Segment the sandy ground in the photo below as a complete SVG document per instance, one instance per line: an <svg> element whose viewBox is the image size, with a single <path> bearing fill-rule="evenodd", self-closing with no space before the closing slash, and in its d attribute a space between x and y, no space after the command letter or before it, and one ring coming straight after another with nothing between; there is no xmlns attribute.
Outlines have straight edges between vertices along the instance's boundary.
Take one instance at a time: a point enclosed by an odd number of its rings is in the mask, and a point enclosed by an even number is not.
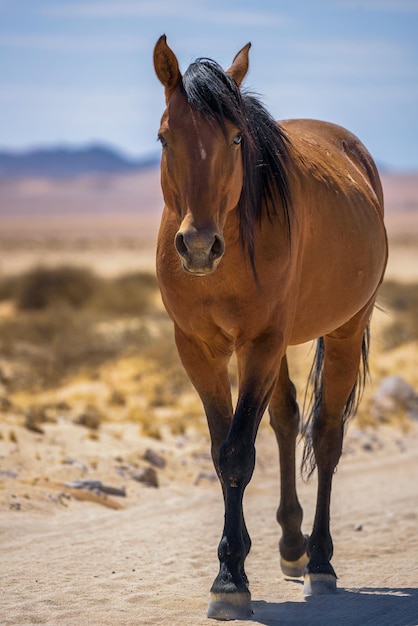
<svg viewBox="0 0 418 626"><path fill-rule="evenodd" d="M43 437L14 428L18 443L3 442L3 450L14 448L5 465L21 471L16 478L2 478L0 534L2 546L1 624L25 624L102 625L167 624L190 626L207 623L205 615L208 591L217 570L216 549L223 519L219 486L211 480L210 462L194 438L161 443L136 439L129 425L117 439L110 429L100 434L100 443L91 440L76 426L63 423L48 426ZM346 450L335 478L332 521L335 549L334 564L340 581L336 596L303 599L301 580L286 580L279 570L277 544L280 532L275 520L278 492L277 453L269 427L263 426L259 434L257 467L245 500L246 519L254 544L246 566L251 583L254 614L252 622L265 625L310 624L328 624L405 626L418 624L418 424L412 424L408 434L387 426L371 436L352 428L346 439ZM115 487L125 486L127 495L95 503L72 498L62 483L88 477L99 479ZM143 454L147 444L167 462L165 469L158 470L160 485L158 489L138 484L129 474L129 465L144 465ZM315 480L308 484L299 481L299 494L305 510L305 531L310 531L315 501ZM56 452L77 454L79 465L67 463L57 467ZM59 483L51 486L42 481L42 475ZM108 508L116 502L121 508Z"/></svg>
<svg viewBox="0 0 418 626"><path fill-rule="evenodd" d="M212 470L207 432L202 423L182 434L163 433L162 440L143 437L136 423L119 421L111 411L96 432L76 424L65 411L50 423L42 424L42 433L24 428L22 415L3 410L0 427L0 518L2 587L0 593L0 623L6 625L46 624L61 625L154 625L194 626L208 623L205 616L209 589L217 571L216 549L222 529L223 514L220 491ZM349 428L333 491L332 524L339 589L335 596L303 598L301 580L286 580L280 572L277 545L280 530L275 520L279 489L277 449L268 425L263 423L257 441L257 467L245 499L245 511L253 546L247 565L253 601L253 623L273 626L280 624L417 626L418 618L418 422L406 421L360 430L355 421ZM110 182L106 190L87 181L88 190L74 191L65 221L48 209L46 197L56 203L69 189L30 184L23 189L2 189L1 233L0 270L4 273L18 272L37 264L80 263L109 275L140 268L153 268L157 214L134 211L131 205L114 220L112 199L123 191L133 203L139 180L129 180ZM387 185L390 208L388 218L392 247L388 276L401 280L418 280L417 215L414 201L417 177L388 179ZM411 381L416 379L416 342L404 350L385 356L374 368L386 374L400 365L411 367ZM55 390L54 403L78 396L99 398L108 392L100 380L79 382L79 388ZM299 494L305 512L304 531L309 532L313 520L316 487L314 479L308 484L298 479ZM105 486L125 490L125 496L91 492L74 488L74 481L99 480ZM156 473L158 489L137 481L137 473L151 468ZM89 197L91 206L105 206L100 218L84 211L78 199ZM147 208L159 202L158 192L148 191L142 178ZM24 200L24 193L39 202L35 220Z"/></svg>

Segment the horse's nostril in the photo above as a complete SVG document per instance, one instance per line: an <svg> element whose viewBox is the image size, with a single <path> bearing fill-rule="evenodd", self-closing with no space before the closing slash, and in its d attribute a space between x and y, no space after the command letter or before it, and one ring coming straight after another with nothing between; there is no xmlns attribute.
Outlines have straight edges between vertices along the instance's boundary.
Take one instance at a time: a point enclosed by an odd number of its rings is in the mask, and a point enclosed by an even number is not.
<svg viewBox="0 0 418 626"><path fill-rule="evenodd" d="M211 257L215 259L216 259L222 256L224 252L224 248L225 248L223 240L219 235L215 235L215 239L213 244L211 248Z"/></svg>
<svg viewBox="0 0 418 626"><path fill-rule="evenodd" d="M184 271L198 275L205 275L214 271L223 255L225 250L225 245L223 237L219 234L214 234L212 230L198 230L194 228L177 231L174 241L175 248L180 258Z"/></svg>
<svg viewBox="0 0 418 626"><path fill-rule="evenodd" d="M183 257L187 256L188 252L188 249L185 243L184 237L182 233L178 232L176 235L175 240L175 246L179 254Z"/></svg>

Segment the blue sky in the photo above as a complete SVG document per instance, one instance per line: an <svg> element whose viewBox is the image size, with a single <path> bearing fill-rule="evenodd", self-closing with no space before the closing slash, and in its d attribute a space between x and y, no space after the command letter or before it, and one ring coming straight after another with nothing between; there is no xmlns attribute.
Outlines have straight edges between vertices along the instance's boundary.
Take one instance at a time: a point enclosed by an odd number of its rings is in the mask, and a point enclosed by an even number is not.
<svg viewBox="0 0 418 626"><path fill-rule="evenodd" d="M164 103L162 88L153 73L152 50L158 37L165 32L183 70L198 56L209 56L227 67L238 50L248 41L252 42L250 71L245 84L259 94L275 118L309 117L324 119L346 126L360 137L380 163L398 170L418 168L418 0L40 0L0 0L0 148L21 149L34 146L63 144L76 145L97 142L112 144L130 155L143 156L157 152L156 135Z"/></svg>

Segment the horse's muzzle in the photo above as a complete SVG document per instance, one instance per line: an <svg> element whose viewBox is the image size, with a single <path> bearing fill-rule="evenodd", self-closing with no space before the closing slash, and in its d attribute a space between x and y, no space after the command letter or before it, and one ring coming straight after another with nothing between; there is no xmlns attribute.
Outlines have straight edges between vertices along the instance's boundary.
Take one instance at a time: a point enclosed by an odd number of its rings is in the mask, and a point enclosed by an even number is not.
<svg viewBox="0 0 418 626"><path fill-rule="evenodd" d="M188 273L198 276L204 276L210 274L215 271L225 251L225 244L223 236L211 230L190 228L186 230L179 230L175 237L175 247L182 263L183 269Z"/></svg>

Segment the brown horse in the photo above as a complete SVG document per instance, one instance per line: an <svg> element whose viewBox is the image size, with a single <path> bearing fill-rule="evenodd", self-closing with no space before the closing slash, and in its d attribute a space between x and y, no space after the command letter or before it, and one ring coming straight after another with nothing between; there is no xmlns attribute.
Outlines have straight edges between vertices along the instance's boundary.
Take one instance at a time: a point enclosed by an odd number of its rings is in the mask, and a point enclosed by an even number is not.
<svg viewBox="0 0 418 626"><path fill-rule="evenodd" d="M248 68L249 44L240 51L226 72L214 61L199 58L182 76L176 56L161 36L154 50L155 72L165 89L166 106L158 136L162 145L161 180L165 204L158 240L157 271L164 304L174 323L176 343L183 364L204 405L210 431L212 458L222 486L225 506L224 528L218 551L220 570L212 586L208 616L220 619L248 618L251 614L250 592L243 564L252 544L243 517L242 500L255 465L255 439L261 418L267 407L280 450L281 500L276 516L283 532L279 544L282 570L287 576L305 576L305 594L335 591L337 578L330 561L334 551L329 526L331 481L341 454L345 422L355 410L367 367L368 325L387 259L387 242L383 220L383 196L379 176L371 156L357 138L340 126L313 120L293 120L276 124L257 98L239 89ZM301 533L302 513L295 487L295 445L300 423L295 390L288 373L286 347L319 338L312 374L314 393L306 432L305 465L318 471L317 507L311 536ZM227 363L235 350L238 364L239 394L235 412L232 405Z"/></svg>

